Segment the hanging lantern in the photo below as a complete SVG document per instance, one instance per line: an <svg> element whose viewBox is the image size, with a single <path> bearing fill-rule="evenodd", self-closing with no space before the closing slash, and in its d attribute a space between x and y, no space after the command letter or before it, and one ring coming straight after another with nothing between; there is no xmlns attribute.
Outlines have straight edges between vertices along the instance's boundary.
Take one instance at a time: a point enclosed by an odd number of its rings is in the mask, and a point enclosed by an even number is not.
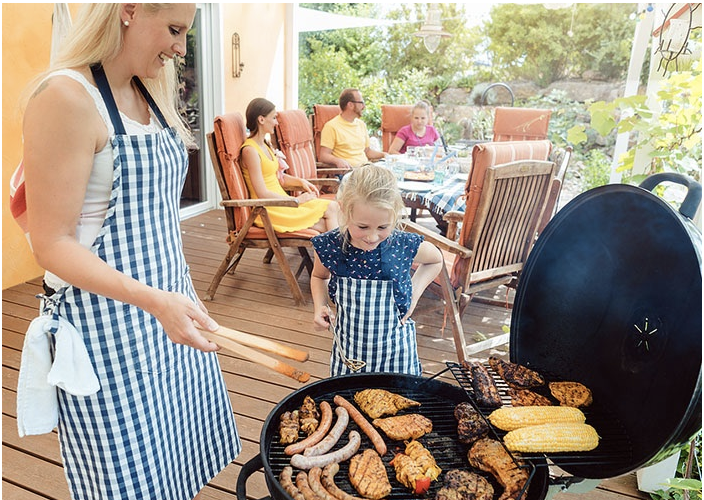
<svg viewBox="0 0 704 500"><path fill-rule="evenodd" d="M426 48L430 53L434 53L436 49L437 49L442 38L447 38L451 36L451 34L443 30L440 20L440 11L436 4L431 4L429 7L426 21L418 32L414 33L414 36L421 37Z"/></svg>

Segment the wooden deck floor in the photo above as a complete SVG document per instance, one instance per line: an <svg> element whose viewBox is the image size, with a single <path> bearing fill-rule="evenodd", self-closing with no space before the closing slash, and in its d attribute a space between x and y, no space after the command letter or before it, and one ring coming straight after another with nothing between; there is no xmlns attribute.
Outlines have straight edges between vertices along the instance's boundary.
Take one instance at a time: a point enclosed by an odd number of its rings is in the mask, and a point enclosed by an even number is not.
<svg viewBox="0 0 704 500"><path fill-rule="evenodd" d="M31 319L35 317L38 303L34 296L42 290L38 279L4 290L2 298L2 498L7 500L70 499L63 472L56 434L18 438L16 422L16 391L21 351L25 332ZM315 332L311 320L311 304L296 307L277 264L262 264L263 251L249 250L234 277L227 275L220 286L214 300L206 304L212 316L222 325L276 340L309 351L311 360L297 366L311 374L311 382L327 377L331 338L324 332ZM236 460L211 481L203 493L206 499L234 499L236 482L241 466L259 453L259 440L263 422L279 401L303 384L263 368L229 352L221 351L220 358L243 443L243 451ZM222 212L215 210L183 222L184 247L197 291L202 297L226 250L224 239L226 227ZM417 317L419 350L425 372L429 377L445 369L445 361L457 361L450 331L441 332L442 312L431 312ZM504 333L501 326L510 324L510 310L494 304L472 303L463 318L466 335L476 340ZM617 500L625 497L647 499L647 495L637 491L635 473L605 481L594 490L576 495L570 492L557 494L558 500ZM247 496L258 500L268 494L262 471L249 478ZM300 279L305 295L310 298L307 276ZM490 353L506 356L505 346ZM425 305L432 305L434 299L424 299Z"/></svg>

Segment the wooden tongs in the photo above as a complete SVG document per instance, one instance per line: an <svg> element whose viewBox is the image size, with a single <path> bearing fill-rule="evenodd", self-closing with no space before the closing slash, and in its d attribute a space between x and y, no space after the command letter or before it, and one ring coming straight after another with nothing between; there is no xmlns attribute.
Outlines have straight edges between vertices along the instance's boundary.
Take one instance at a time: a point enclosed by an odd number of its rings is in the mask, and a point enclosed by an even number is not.
<svg viewBox="0 0 704 500"><path fill-rule="evenodd" d="M265 338L220 326L215 332L199 329L200 333L205 337L218 345L244 357L251 361L290 377L300 382L307 382L310 378L310 374L272 357L257 351L253 347L291 359L302 362L308 360L309 356L308 352L296 349Z"/></svg>

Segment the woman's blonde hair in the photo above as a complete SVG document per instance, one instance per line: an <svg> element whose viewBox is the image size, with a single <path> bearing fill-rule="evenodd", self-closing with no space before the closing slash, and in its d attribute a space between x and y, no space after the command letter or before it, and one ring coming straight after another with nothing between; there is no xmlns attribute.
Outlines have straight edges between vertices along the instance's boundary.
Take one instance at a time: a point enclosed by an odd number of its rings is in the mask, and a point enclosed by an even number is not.
<svg viewBox="0 0 704 500"><path fill-rule="evenodd" d="M398 187L395 175L391 170L374 164L368 163L354 169L343 177L337 193L337 199L341 207L339 220L341 234L347 234L347 228L354 206L359 203L365 204L383 210L388 210L394 215L394 227L400 227L401 214L405 206Z"/></svg>
<svg viewBox="0 0 704 500"><path fill-rule="evenodd" d="M122 4L110 3L88 3L82 5L70 32L65 39L56 59L47 70L33 79L29 86L30 95L47 75L56 70L80 68L113 60L120 52L123 45L123 34L120 12ZM178 79L174 59L168 61L157 79L143 78L142 81L157 104L170 126L174 127L188 147L194 147L196 144L190 129L178 110ZM169 8L175 4L146 3L141 5L144 10L151 13Z"/></svg>

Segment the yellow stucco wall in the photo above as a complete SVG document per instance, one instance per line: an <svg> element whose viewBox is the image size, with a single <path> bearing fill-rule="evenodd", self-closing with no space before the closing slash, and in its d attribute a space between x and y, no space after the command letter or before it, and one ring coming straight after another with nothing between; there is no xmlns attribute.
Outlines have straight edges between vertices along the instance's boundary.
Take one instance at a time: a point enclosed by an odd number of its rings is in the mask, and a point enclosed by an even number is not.
<svg viewBox="0 0 704 500"><path fill-rule="evenodd" d="M284 109L284 70L285 66L284 53L284 37L285 3L244 3L242 4L222 4L223 26L224 83L226 112L239 111L244 115L247 104L254 98L261 97L269 99L280 109ZM240 35L241 49L241 60L245 65L240 78L233 78L232 73L232 35L235 31Z"/></svg>
<svg viewBox="0 0 704 500"><path fill-rule="evenodd" d="M34 260L24 235L14 221L9 210L9 186L10 178L22 155L21 146L21 117L18 106L18 102L26 84L49 64L51 40L51 19L53 11L53 4L32 4L2 3L2 187L2 289L6 288L41 275L42 271Z"/></svg>

